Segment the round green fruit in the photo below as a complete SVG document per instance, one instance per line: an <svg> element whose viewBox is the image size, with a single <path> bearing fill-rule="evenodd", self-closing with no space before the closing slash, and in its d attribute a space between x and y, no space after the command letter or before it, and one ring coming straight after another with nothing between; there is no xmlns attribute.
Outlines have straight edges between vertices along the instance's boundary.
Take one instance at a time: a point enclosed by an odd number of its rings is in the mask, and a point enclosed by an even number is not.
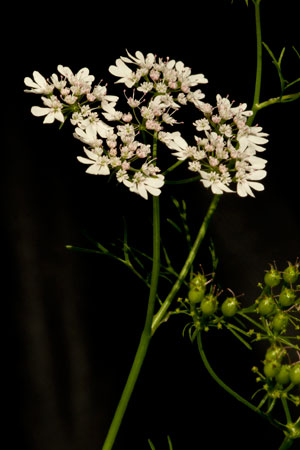
<svg viewBox="0 0 300 450"><path fill-rule="evenodd" d="M279 371L275 376L277 382L282 385L287 384L290 382L290 366L285 364L281 366Z"/></svg>
<svg viewBox="0 0 300 450"><path fill-rule="evenodd" d="M290 379L292 383L296 384L300 384L300 362L292 366L291 370L290 371Z"/></svg>
<svg viewBox="0 0 300 450"><path fill-rule="evenodd" d="M205 276L201 274L197 274L190 282L191 288L196 288L205 286L207 282L207 280Z"/></svg>
<svg viewBox="0 0 300 450"><path fill-rule="evenodd" d="M223 303L221 307L221 310L224 316L227 317L231 317L235 315L238 310L239 307L237 299L234 297L228 297Z"/></svg>
<svg viewBox="0 0 300 450"><path fill-rule="evenodd" d="M278 300L281 306L286 307L288 307L294 304L296 299L296 295L294 291L292 289L285 287L283 287Z"/></svg>
<svg viewBox="0 0 300 450"><path fill-rule="evenodd" d="M299 274L299 272L298 265L293 265L289 264L289 265L283 272L283 278L286 283L291 284L296 282L298 278Z"/></svg>
<svg viewBox="0 0 300 450"><path fill-rule="evenodd" d="M208 295L202 300L201 305L201 310L203 313L203 314L208 316L214 314L216 311L218 303L216 297L215 297L211 295Z"/></svg>
<svg viewBox="0 0 300 450"><path fill-rule="evenodd" d="M270 287L274 287L278 285L279 284L281 280L281 276L279 272L276 269L272 268L268 271L267 271L264 277L264 281L266 285Z"/></svg>
<svg viewBox="0 0 300 450"><path fill-rule="evenodd" d="M264 374L265 374L267 378L274 378L280 371L280 367L281 369L280 363L277 361L273 361L271 362L267 362L264 366Z"/></svg>
<svg viewBox="0 0 300 450"><path fill-rule="evenodd" d="M264 316L270 314L274 311L275 305L275 303L272 297L266 297L261 300L260 300L258 308L260 314Z"/></svg>
<svg viewBox="0 0 300 450"><path fill-rule="evenodd" d="M275 360L281 361L281 360L286 353L286 350L281 347L274 345L273 345L267 349L265 356L265 362L271 362Z"/></svg>
<svg viewBox="0 0 300 450"><path fill-rule="evenodd" d="M188 294L188 298L190 302L194 304L199 303L203 300L205 293L205 286L203 287L193 288L189 290Z"/></svg>
<svg viewBox="0 0 300 450"><path fill-rule="evenodd" d="M274 331L279 332L285 330L288 324L289 318L287 314L283 312L278 312L274 317L272 321L272 326Z"/></svg>

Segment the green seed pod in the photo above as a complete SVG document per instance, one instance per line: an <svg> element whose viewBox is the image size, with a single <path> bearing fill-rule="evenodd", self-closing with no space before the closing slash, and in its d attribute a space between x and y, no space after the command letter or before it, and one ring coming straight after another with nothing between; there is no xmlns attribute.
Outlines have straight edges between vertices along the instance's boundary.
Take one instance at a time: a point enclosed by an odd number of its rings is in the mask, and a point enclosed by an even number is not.
<svg viewBox="0 0 300 450"><path fill-rule="evenodd" d="M279 373L281 366L279 362L277 361L273 361L271 362L267 362L264 366L264 374L265 374L267 378L273 378Z"/></svg>
<svg viewBox="0 0 300 450"><path fill-rule="evenodd" d="M289 318L287 314L283 312L278 312L274 317L272 321L272 326L274 331L279 332L285 330L288 324Z"/></svg>
<svg viewBox="0 0 300 450"><path fill-rule="evenodd" d="M221 307L221 310L224 316L227 317L231 317L235 315L238 310L238 306L239 307L237 299L234 297L228 297L223 303Z"/></svg>
<svg viewBox="0 0 300 450"><path fill-rule="evenodd" d="M283 278L286 283L291 284L296 282L299 276L299 272L298 265L293 265L289 264L287 268L283 271Z"/></svg>
<svg viewBox="0 0 300 450"><path fill-rule="evenodd" d="M201 286L203 287L194 288L190 289L188 293L188 298L190 302L194 304L197 303L201 302L203 300L205 293L205 286Z"/></svg>
<svg viewBox="0 0 300 450"><path fill-rule="evenodd" d="M265 362L270 362L276 360L281 361L281 360L286 354L286 350L281 347L275 345L271 345L267 350L265 356Z"/></svg>
<svg viewBox="0 0 300 450"><path fill-rule="evenodd" d="M285 364L281 366L279 371L275 376L277 382L282 385L287 384L290 382L290 366Z"/></svg>
<svg viewBox="0 0 300 450"><path fill-rule="evenodd" d="M268 271L267 271L264 277L264 281L266 285L270 287L274 287L278 285L279 284L281 280L281 276L279 272L274 268L273 267Z"/></svg>
<svg viewBox="0 0 300 450"><path fill-rule="evenodd" d="M295 292L291 289L287 287L283 287L278 299L280 304L284 307L288 307L295 303L295 299L296 301L296 296Z"/></svg>
<svg viewBox="0 0 300 450"><path fill-rule="evenodd" d="M217 298L210 294L206 295L208 296L205 296L201 303L201 310L203 313L203 314L208 316L213 314L216 312L218 303L217 300Z"/></svg>
<svg viewBox="0 0 300 450"><path fill-rule="evenodd" d="M274 311L275 305L274 299L270 296L264 298L261 300L260 300L258 308L260 314L264 316L270 314Z"/></svg>
<svg viewBox="0 0 300 450"><path fill-rule="evenodd" d="M300 384L300 362L292 366L291 370L290 371L290 378L292 383L296 384Z"/></svg>
<svg viewBox="0 0 300 450"><path fill-rule="evenodd" d="M190 287L192 288L196 288L205 286L207 282L207 280L205 276L201 274L197 274L190 282Z"/></svg>

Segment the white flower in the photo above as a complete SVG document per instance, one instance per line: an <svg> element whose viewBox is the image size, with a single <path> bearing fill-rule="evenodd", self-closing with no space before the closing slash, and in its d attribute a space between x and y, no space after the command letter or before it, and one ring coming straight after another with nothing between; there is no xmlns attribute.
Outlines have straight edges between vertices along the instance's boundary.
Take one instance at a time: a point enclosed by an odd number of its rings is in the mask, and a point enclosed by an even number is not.
<svg viewBox="0 0 300 450"><path fill-rule="evenodd" d="M147 54L146 59L144 56L141 51L136 51L135 56L136 57L132 56L126 49L127 54L130 58L125 57L121 57L121 59L125 62L130 63L134 63L140 67L149 70L152 68L155 60L155 58L154 54L150 53Z"/></svg>
<svg viewBox="0 0 300 450"><path fill-rule="evenodd" d="M114 105L113 103L106 103L102 104L102 109L105 111L101 114L109 121L117 121L121 120L123 113L115 110Z"/></svg>
<svg viewBox="0 0 300 450"><path fill-rule="evenodd" d="M201 167L201 163L198 161L189 161L188 165L189 165L188 169L191 171L195 172L199 172L200 174Z"/></svg>
<svg viewBox="0 0 300 450"><path fill-rule="evenodd" d="M225 184L228 184L230 180L225 178L224 176L222 177L215 171L207 172L203 171L199 171L202 178L201 181L206 188L210 187L213 193L219 195L224 193L222 192L234 192Z"/></svg>
<svg viewBox="0 0 300 450"><path fill-rule="evenodd" d="M84 151L88 158L83 157L79 156L77 157L78 161L84 164L88 164L89 166L87 170L86 169L86 173L96 175L108 175L110 174L109 165L108 167L109 161L109 157L100 155L96 152L94 152L85 148L84 147Z"/></svg>
<svg viewBox="0 0 300 450"><path fill-rule="evenodd" d="M243 151L246 149L252 150L255 154L256 151L261 152L266 149L262 146L268 142L266 138L269 134L262 132L262 127L255 126L253 127L249 127L245 126L245 127L238 131L237 139L240 144L240 150Z"/></svg>
<svg viewBox="0 0 300 450"><path fill-rule="evenodd" d="M154 177L149 177L145 176L142 172L138 172L134 174L134 175L131 181L126 179L122 182L128 187L130 191L138 194L144 198L144 199L148 199L148 192L154 196L159 196L161 192L160 188L164 185L164 176L161 174L159 174Z"/></svg>
<svg viewBox="0 0 300 450"><path fill-rule="evenodd" d="M177 131L172 133L164 132L160 132L158 135L159 140L163 142L169 149L177 151L171 154L175 156L180 160L185 160L188 156L188 149L189 147L187 143L182 137L180 133L180 132Z"/></svg>
<svg viewBox="0 0 300 450"><path fill-rule="evenodd" d="M52 95L50 98L42 97L43 102L46 107L33 106L31 109L32 114L39 117L41 116L45 116L43 123L53 123L55 119L61 122L64 122L64 116L61 111L63 106L61 102L58 100L56 96Z"/></svg>
<svg viewBox="0 0 300 450"><path fill-rule="evenodd" d="M199 89L195 90L197 91L191 91L187 93L187 100L194 104L197 108L199 108L201 103L202 103L201 101L205 96L201 90Z"/></svg>
<svg viewBox="0 0 300 450"><path fill-rule="evenodd" d="M137 90L146 94L147 93L151 91L153 87L153 83L151 82L143 82L137 89Z"/></svg>
<svg viewBox="0 0 300 450"><path fill-rule="evenodd" d="M210 130L211 128L209 122L206 118L204 118L202 119L196 120L193 124L196 128L197 131Z"/></svg>
<svg viewBox="0 0 300 450"><path fill-rule="evenodd" d="M98 135L103 138L107 138L112 131L112 127L110 127L103 122L99 120L98 122L91 124L84 129L77 127L73 136L78 139L85 144L86 144L93 148L99 147L102 143L102 139L98 140Z"/></svg>
<svg viewBox="0 0 300 450"><path fill-rule="evenodd" d="M25 85L31 88L30 90L24 90L24 92L34 93L39 94L43 94L47 95L53 92L54 86L53 84L49 84L45 78L37 71L33 71L33 80L29 77L25 77L24 82Z"/></svg>
<svg viewBox="0 0 300 450"><path fill-rule="evenodd" d="M87 68L83 68L78 71L77 74L74 75L72 71L69 67L65 67L61 65L58 65L57 68L58 72L60 73L67 78L70 83L70 84L74 85L80 83L91 85L95 78L94 76L89 74L89 69Z"/></svg>
<svg viewBox="0 0 300 450"><path fill-rule="evenodd" d="M115 82L118 83L123 83L129 88L133 87L137 80L135 73L120 59L120 58L115 61L115 66L111 65L109 68L109 72L113 75L120 78Z"/></svg>
<svg viewBox="0 0 300 450"><path fill-rule="evenodd" d="M118 96L108 95L107 94L107 89L105 86L97 85L99 86L95 86L92 93L96 98L98 100L102 102L112 104L112 106L115 106L119 98Z"/></svg>
<svg viewBox="0 0 300 450"><path fill-rule="evenodd" d="M264 170L255 170L249 173L245 173L245 171L241 170L236 173L237 189L238 196L245 197L248 195L255 197L251 189L251 188L258 191L263 191L264 189L263 184L257 182L257 180L261 180L266 176L267 172Z"/></svg>

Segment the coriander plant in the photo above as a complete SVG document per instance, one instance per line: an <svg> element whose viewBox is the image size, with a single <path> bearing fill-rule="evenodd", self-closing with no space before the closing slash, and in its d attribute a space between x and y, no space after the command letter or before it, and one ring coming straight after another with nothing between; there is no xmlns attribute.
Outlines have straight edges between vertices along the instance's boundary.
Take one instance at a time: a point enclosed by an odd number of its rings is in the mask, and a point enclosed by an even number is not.
<svg viewBox="0 0 300 450"><path fill-rule="evenodd" d="M37 71L25 79L26 91L41 96L42 106L33 106L31 111L34 116L42 117L45 124L59 122L61 128L68 120L74 128L73 137L82 144L82 150L75 146L78 162L86 166L86 173L115 179L118 185L152 203L152 255L128 245L126 227L121 248L114 244L110 247L98 242L91 248L86 249L70 245L69 249L109 256L127 267L149 290L148 300L144 325L131 369L105 441L98 446L104 450L112 449L152 338L159 339L158 327L180 314L186 321L183 333L196 343L204 366L217 384L238 401L282 431L282 443L277 446L282 450L291 447L300 436L299 396L300 366L299 328L300 324L300 263L298 258L279 269L274 261L258 281L258 294L250 306L243 305L243 299L231 289L220 285L217 279L218 259L213 246L209 248L212 259L212 271L202 266L199 250L219 203L225 195L249 196L254 197L264 190L263 181L267 175L267 160L262 157L268 143L268 134L256 120L257 113L266 107L298 100L300 93L295 89L300 78L287 82L282 72L283 49L278 60L266 43L262 42L260 15L260 0L252 0L250 6L254 9L257 43L257 65L253 104L236 103L216 92L214 104L206 101L205 88L208 81L204 73L194 73L184 62L138 51L121 56L108 69L116 85L114 89L103 83L95 83L95 78L86 67L75 73L68 67L57 65L57 72L46 78ZM254 351L258 342L265 344L265 358L252 368L257 385L251 398L244 398L232 387L227 385L214 370L205 353L202 336L213 329L230 333L238 339L239 344ZM173 228L185 236L187 247L186 255L178 270L168 252L161 230L160 196L164 194L165 184L170 187L199 182L211 192L211 201L195 236L190 231L185 201L172 198L177 217L167 219ZM264 49L270 56L279 76L280 86L279 96L261 100L262 54ZM177 447L168 435L169 450ZM155 444L149 439L148 446L155 450ZM159 290L163 282L169 292ZM298 50L294 48L295 55L299 57Z"/></svg>

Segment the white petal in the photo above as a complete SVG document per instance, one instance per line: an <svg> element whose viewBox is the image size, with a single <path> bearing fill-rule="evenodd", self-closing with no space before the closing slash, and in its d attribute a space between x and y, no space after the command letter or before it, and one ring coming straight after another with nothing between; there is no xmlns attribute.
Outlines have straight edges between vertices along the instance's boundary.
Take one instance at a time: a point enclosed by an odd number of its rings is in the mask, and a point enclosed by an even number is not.
<svg viewBox="0 0 300 450"><path fill-rule="evenodd" d="M85 164L89 164L89 165L93 163L91 160L80 156L77 156L77 160L82 163Z"/></svg>
<svg viewBox="0 0 300 450"><path fill-rule="evenodd" d="M237 191L238 195L242 197L246 197L247 195L246 190L245 192L244 185L241 183L237 183Z"/></svg>
<svg viewBox="0 0 300 450"><path fill-rule="evenodd" d="M55 114L52 112L51 112L47 115L46 116L43 122L44 123L45 123L49 124L54 122L55 118Z"/></svg>
<svg viewBox="0 0 300 450"><path fill-rule="evenodd" d="M265 170L257 170L252 173L248 175L247 174L247 179L252 180L259 180L264 179L267 173Z"/></svg>
<svg viewBox="0 0 300 450"><path fill-rule="evenodd" d="M249 182L249 186L252 186L250 187L258 191L263 191L264 189L264 185L260 183L254 182Z"/></svg>
<svg viewBox="0 0 300 450"><path fill-rule="evenodd" d="M31 109L31 112L33 115L38 117L46 115L49 113L49 108L45 108L37 106L33 106Z"/></svg>
<svg viewBox="0 0 300 450"><path fill-rule="evenodd" d="M147 186L147 188L148 192L154 196L159 196L161 192L161 190L153 187Z"/></svg>
<svg viewBox="0 0 300 450"><path fill-rule="evenodd" d="M147 191L143 183L139 183L141 184L138 184L137 189L137 193L143 197L143 198L148 199L148 196Z"/></svg>
<svg viewBox="0 0 300 450"><path fill-rule="evenodd" d="M32 88L38 88L37 84L29 77L25 77L24 82L25 85Z"/></svg>

